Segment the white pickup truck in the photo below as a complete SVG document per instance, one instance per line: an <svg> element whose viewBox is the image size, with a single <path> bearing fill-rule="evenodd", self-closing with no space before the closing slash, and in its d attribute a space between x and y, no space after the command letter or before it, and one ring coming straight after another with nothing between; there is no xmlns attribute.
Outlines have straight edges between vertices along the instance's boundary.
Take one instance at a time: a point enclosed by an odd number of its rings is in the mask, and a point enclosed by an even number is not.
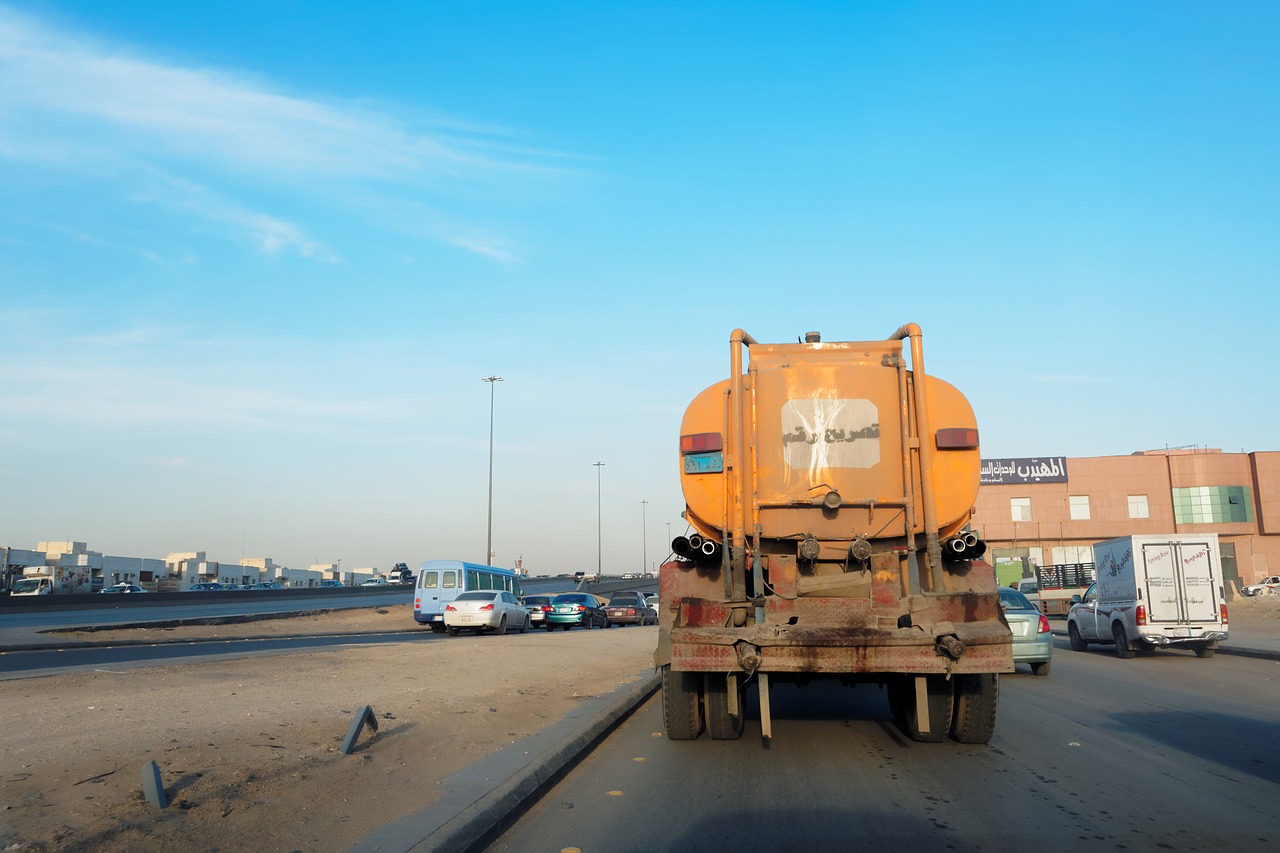
<svg viewBox="0 0 1280 853"><path fill-rule="evenodd" d="M1250 596L1280 594L1280 576L1270 576L1262 580L1256 584L1243 587L1241 591L1243 595Z"/></svg>

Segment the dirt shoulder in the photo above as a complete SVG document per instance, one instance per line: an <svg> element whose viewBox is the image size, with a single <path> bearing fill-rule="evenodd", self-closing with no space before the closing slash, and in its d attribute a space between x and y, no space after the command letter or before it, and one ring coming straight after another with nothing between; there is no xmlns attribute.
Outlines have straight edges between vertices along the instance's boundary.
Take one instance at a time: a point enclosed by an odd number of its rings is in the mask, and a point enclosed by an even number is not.
<svg viewBox="0 0 1280 853"><path fill-rule="evenodd" d="M280 851L346 849L374 829L422 808L437 799L440 781L488 754L553 724L583 699L608 693L651 674L655 627L494 636L433 637L408 645L342 648L290 655L42 677L8 682L0 715L0 751L7 757L0 781L0 847L6 850L127 851L210 849ZM414 626L408 605L226 625L88 632L76 637L100 643L391 630ZM356 710L368 703L380 718L377 735L364 732L353 755L337 752ZM163 811L144 802L139 770L148 760L156 760L171 804Z"/></svg>

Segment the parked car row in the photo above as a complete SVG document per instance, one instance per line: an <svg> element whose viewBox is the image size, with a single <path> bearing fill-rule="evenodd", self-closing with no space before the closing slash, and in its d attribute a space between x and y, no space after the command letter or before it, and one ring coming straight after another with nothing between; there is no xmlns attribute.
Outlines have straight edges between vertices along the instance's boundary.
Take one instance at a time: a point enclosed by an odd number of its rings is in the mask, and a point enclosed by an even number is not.
<svg viewBox="0 0 1280 853"><path fill-rule="evenodd" d="M637 592L616 592L608 602L590 593L571 592L558 595L528 595L521 599L508 592L495 590L462 592L444 609L444 625L450 635L455 636L463 629L470 629L477 633L503 633L514 629L526 634L532 627L542 627L549 632L558 627L567 631L574 627L593 628L608 628L614 625L657 625L657 610L647 603L646 597Z"/></svg>

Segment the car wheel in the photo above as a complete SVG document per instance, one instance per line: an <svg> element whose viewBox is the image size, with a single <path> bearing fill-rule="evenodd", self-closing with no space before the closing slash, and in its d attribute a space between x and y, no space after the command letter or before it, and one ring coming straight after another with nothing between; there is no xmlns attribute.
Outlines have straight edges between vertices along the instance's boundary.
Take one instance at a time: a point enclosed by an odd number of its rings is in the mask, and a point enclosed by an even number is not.
<svg viewBox="0 0 1280 853"><path fill-rule="evenodd" d="M1051 666L1051 661L1045 661L1043 662L1034 662L1030 664L1033 675L1038 676L1045 676L1049 675Z"/></svg>
<svg viewBox="0 0 1280 853"><path fill-rule="evenodd" d="M431 626L432 631L437 634L441 634L445 633L445 626L441 623L432 623Z"/></svg>
<svg viewBox="0 0 1280 853"><path fill-rule="evenodd" d="M495 630L495 634L504 635L507 631L507 620L505 614L500 618L500 622Z"/></svg>
<svg viewBox="0 0 1280 853"><path fill-rule="evenodd" d="M1068 631L1070 647L1075 651L1083 651L1087 649L1088 643L1081 637L1076 623L1073 622L1068 624Z"/></svg>
<svg viewBox="0 0 1280 853"><path fill-rule="evenodd" d="M554 625L549 623L545 625L545 630L548 632L552 632L554 629Z"/></svg>
<svg viewBox="0 0 1280 853"><path fill-rule="evenodd" d="M520 628L519 633L524 634L530 633L531 625L531 619L527 614L525 619Z"/></svg>
<svg viewBox="0 0 1280 853"><path fill-rule="evenodd" d="M1113 627L1113 636L1115 644L1115 652L1117 657L1121 659L1130 659L1134 657L1134 651L1130 646L1128 638L1123 626L1117 623Z"/></svg>
<svg viewBox="0 0 1280 853"><path fill-rule="evenodd" d="M456 638L459 634L460 629L456 627L449 627L447 630L449 635Z"/></svg>

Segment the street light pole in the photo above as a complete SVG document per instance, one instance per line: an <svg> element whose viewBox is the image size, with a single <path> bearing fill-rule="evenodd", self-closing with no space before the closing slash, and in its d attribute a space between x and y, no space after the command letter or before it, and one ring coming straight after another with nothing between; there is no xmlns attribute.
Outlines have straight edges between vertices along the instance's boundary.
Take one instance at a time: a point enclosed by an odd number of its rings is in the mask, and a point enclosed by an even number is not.
<svg viewBox="0 0 1280 853"><path fill-rule="evenodd" d="M597 468L598 484L598 554L597 583L602 575L602 536L601 493L601 470L605 463L598 461L593 465Z"/></svg>
<svg viewBox="0 0 1280 853"><path fill-rule="evenodd" d="M647 500L641 500L642 510L642 569L641 574L642 576L648 572L647 553L647 519L646 515L647 511Z"/></svg>
<svg viewBox="0 0 1280 853"><path fill-rule="evenodd" d="M486 555L484 561L484 565L492 565L493 556L492 541L492 514L493 492L493 448L494 426L494 392L495 382L503 381L501 376L492 375L481 380L490 384L491 392L491 408L489 450L488 492L488 510Z"/></svg>

